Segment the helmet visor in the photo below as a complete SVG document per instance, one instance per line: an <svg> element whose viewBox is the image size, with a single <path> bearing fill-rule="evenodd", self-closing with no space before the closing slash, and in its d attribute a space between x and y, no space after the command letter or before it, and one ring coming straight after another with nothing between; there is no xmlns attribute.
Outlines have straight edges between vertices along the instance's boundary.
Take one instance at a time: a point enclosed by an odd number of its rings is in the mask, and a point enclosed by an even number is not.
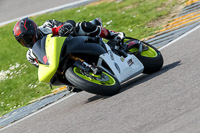
<svg viewBox="0 0 200 133"><path fill-rule="evenodd" d="M21 45L25 47L26 47L27 44L26 43L23 38L18 40Z"/></svg>
<svg viewBox="0 0 200 133"><path fill-rule="evenodd" d="M35 42L35 36L30 35L26 35L24 36L20 39L18 40L21 45L25 47L31 48Z"/></svg>

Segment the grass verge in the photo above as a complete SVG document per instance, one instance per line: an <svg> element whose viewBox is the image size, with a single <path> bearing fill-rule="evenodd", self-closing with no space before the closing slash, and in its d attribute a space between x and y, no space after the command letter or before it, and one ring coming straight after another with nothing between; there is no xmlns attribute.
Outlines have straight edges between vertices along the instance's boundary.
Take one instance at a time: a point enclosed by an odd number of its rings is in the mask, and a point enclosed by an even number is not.
<svg viewBox="0 0 200 133"><path fill-rule="evenodd" d="M116 31L121 31L125 32L127 36L131 36L140 39L152 35L157 30L161 28L161 23L165 24L173 12L178 10L176 7L182 5L187 0L150 0L124 0L120 2L116 2L113 0L106 1L102 0L100 2L87 5L76 8L58 11L37 16L31 17L39 26L48 19L54 19L64 21L71 19L77 22L84 21L89 21L95 18L99 17L102 19L104 27ZM49 86L45 84L37 82L37 68L29 64L25 57L27 49L20 46L13 36L12 31L13 27L15 23L11 23L0 28L0 44L1 46L0 55L0 116L13 110L28 104L28 102L35 99L50 93L51 91Z"/></svg>

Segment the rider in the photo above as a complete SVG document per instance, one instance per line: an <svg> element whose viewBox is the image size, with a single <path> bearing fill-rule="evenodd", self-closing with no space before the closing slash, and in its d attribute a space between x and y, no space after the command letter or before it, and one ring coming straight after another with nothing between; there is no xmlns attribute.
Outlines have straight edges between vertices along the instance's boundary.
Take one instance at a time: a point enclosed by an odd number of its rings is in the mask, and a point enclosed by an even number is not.
<svg viewBox="0 0 200 133"><path fill-rule="evenodd" d="M124 33L120 32L115 32L105 29L107 28L102 27L102 24L101 19L98 18L88 22L85 21L77 23L73 20L69 20L65 22L61 22L56 20L48 20L42 25L38 27L34 21L28 18L24 18L16 23L13 29L13 33L17 41L23 46L29 48L26 55L28 61L35 66L38 67L38 63L36 58L33 54L32 52L32 48L34 44L36 41L41 39L47 35L52 34L56 36L66 36L70 34L74 36L93 36L91 37L99 36L106 39L113 40L123 39L124 37Z"/></svg>

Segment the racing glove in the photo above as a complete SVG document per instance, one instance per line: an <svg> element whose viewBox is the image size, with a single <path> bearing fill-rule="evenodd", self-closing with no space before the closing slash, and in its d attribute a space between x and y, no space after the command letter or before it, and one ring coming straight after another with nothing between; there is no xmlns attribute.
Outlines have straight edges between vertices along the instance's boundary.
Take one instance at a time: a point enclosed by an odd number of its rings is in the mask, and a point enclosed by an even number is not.
<svg viewBox="0 0 200 133"><path fill-rule="evenodd" d="M123 40L125 37L125 33L121 32L114 33L117 34L113 36L116 36L112 39L118 42Z"/></svg>
<svg viewBox="0 0 200 133"><path fill-rule="evenodd" d="M72 24L68 23L66 23L61 26L63 27L60 27L60 29L58 31L59 36L66 36L73 32L73 28L74 28Z"/></svg>
<svg viewBox="0 0 200 133"><path fill-rule="evenodd" d="M33 54L32 49L29 49L27 52L26 57L29 62L33 65L37 67L39 66L36 58Z"/></svg>

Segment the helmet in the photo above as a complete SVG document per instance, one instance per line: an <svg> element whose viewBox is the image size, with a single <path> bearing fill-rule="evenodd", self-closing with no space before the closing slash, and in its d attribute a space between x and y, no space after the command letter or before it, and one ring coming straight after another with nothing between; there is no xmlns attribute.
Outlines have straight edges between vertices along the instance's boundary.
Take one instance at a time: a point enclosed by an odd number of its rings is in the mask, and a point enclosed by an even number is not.
<svg viewBox="0 0 200 133"><path fill-rule="evenodd" d="M16 23L13 29L13 33L17 41L23 46L28 48L32 48L33 44L36 42L37 36L37 26L35 22L28 18L25 18L21 20Z"/></svg>

